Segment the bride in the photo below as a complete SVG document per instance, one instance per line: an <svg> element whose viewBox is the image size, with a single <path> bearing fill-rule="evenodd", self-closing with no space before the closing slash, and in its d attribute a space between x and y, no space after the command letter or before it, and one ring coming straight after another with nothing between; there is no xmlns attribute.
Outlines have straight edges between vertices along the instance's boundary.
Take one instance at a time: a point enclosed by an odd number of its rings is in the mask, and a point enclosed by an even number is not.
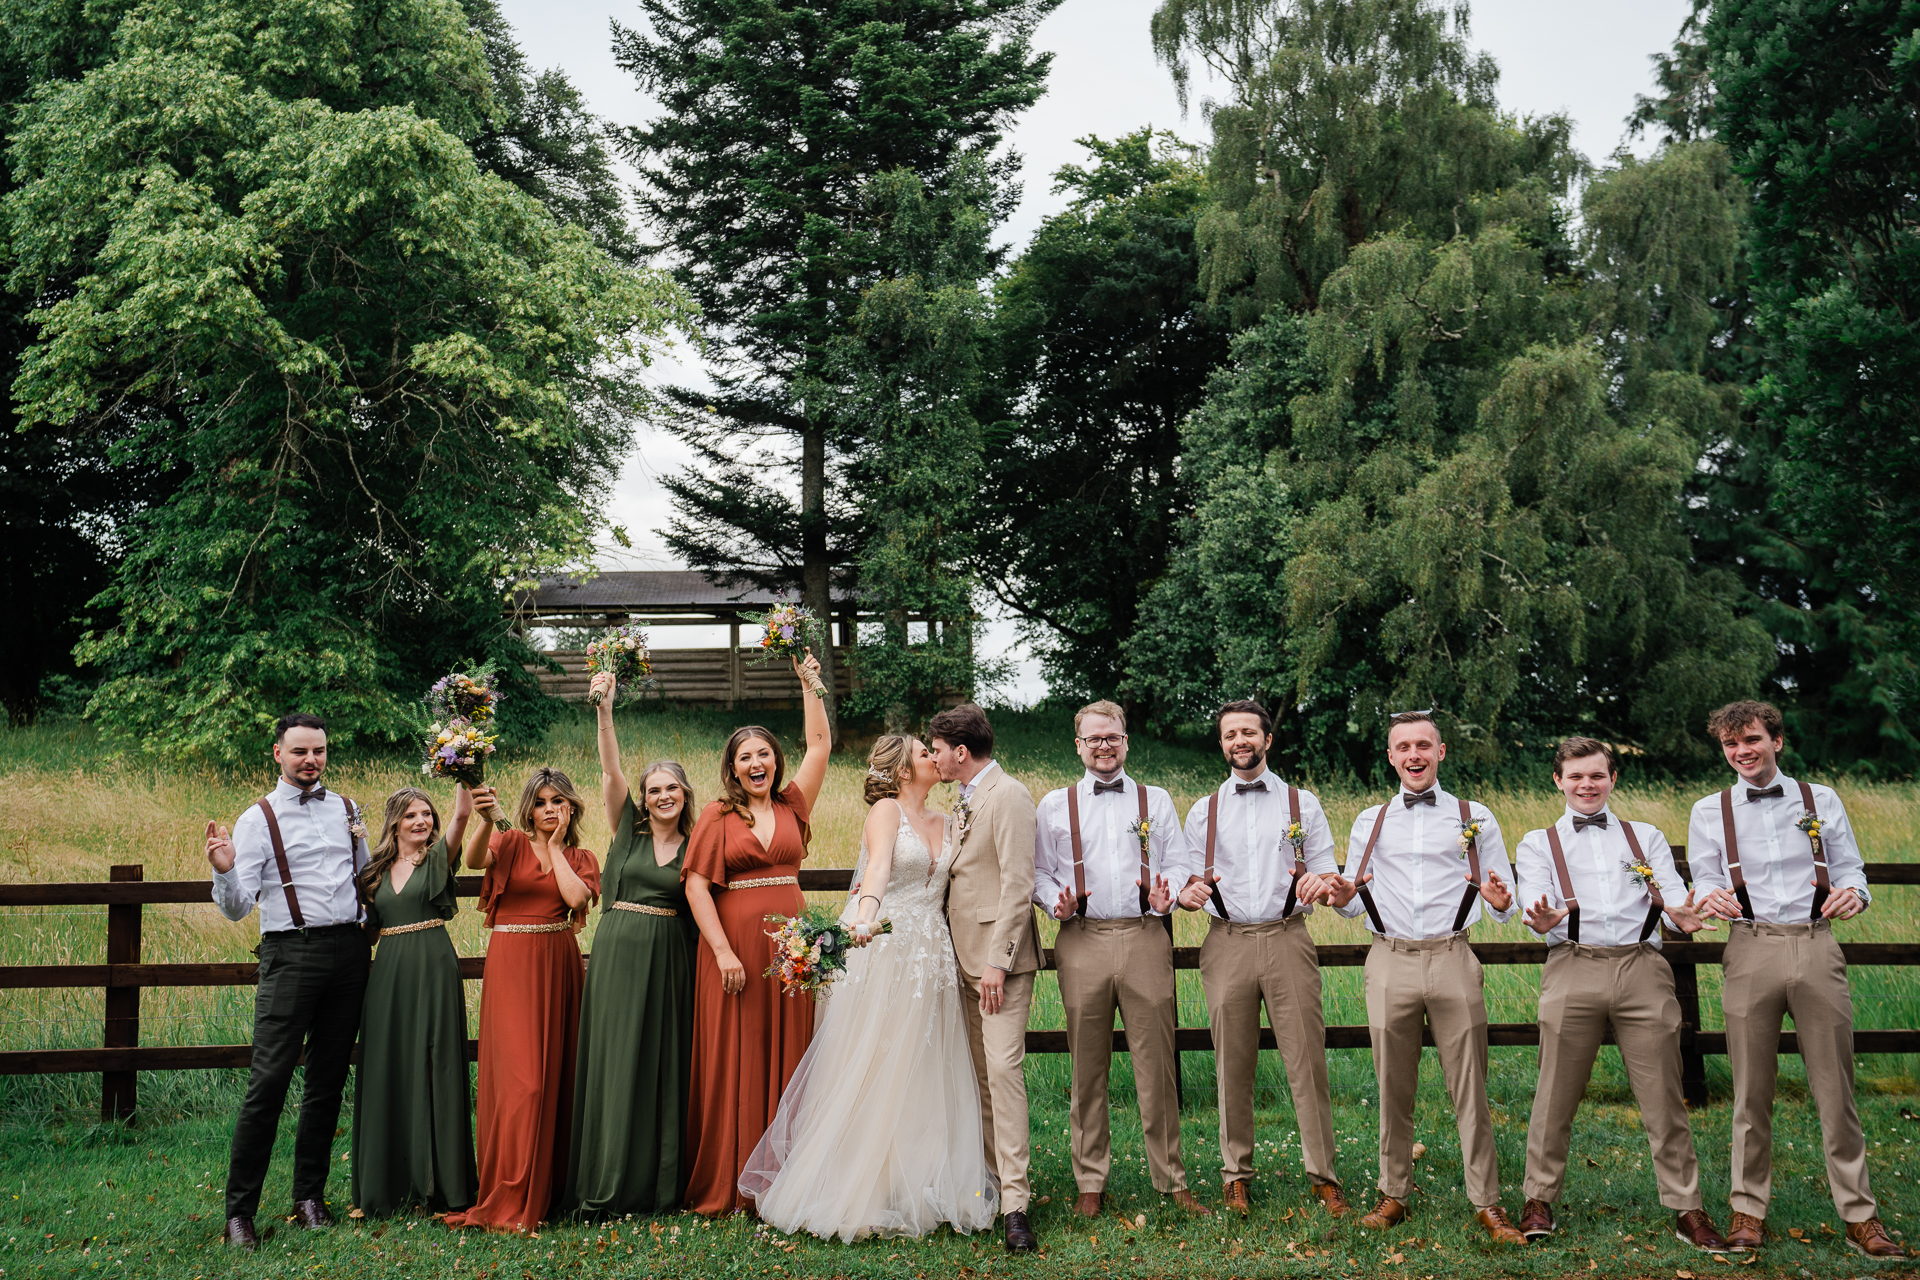
<svg viewBox="0 0 1920 1280"><path fill-rule="evenodd" d="M870 1235L919 1237L947 1222L962 1234L991 1228L996 1216L999 1192L986 1164L979 1100L962 1008L957 963L943 909L954 830L947 816L925 809L926 796L940 778L929 749L911 736L881 737L870 754L865 793L870 806L855 883L858 896L840 917L862 946L820 1007L813 1040L782 1097L775 1118L746 1164L738 1185L764 1221L785 1232L804 1231L849 1242ZM891 921L891 934L873 932L882 918Z"/></svg>

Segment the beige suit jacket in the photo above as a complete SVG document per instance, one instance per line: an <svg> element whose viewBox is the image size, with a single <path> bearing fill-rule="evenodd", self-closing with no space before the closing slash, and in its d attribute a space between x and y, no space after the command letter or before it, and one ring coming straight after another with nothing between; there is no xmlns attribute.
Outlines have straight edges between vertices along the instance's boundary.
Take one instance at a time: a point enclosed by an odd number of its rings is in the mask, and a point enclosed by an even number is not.
<svg viewBox="0 0 1920 1280"><path fill-rule="evenodd" d="M961 969L977 979L990 964L1014 974L1038 970L1041 956L1032 900L1034 888L1035 804L1025 785L1010 777L1004 768L993 768L982 778L970 802L971 820L951 865L947 907L950 930Z"/></svg>

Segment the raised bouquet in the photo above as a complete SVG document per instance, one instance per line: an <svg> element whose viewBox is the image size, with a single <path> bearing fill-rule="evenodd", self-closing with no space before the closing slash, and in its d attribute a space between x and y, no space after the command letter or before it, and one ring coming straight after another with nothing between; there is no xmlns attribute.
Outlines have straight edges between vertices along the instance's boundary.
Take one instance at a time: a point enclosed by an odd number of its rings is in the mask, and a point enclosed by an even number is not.
<svg viewBox="0 0 1920 1280"><path fill-rule="evenodd" d="M494 687L496 668L491 662L468 671L451 673L432 684L423 700L433 718L425 733L425 755L421 770L426 776L451 779L472 789L484 785L486 761L497 750L498 734L491 731L495 709L503 697ZM495 827L503 832L512 828L504 817L495 818Z"/></svg>
<svg viewBox="0 0 1920 1280"><path fill-rule="evenodd" d="M774 963L763 976L779 977L786 996L823 992L845 971L850 950L864 944L855 937L852 929L839 923L809 920L806 916L786 917L770 913L764 920L777 926L766 933L774 942ZM874 936L892 933L891 921L883 918L874 923Z"/></svg>
<svg viewBox="0 0 1920 1280"><path fill-rule="evenodd" d="M763 663L779 660L799 660L808 648L824 648L824 630L810 610L795 602L783 602L777 604L764 615L746 615L747 620L762 627L763 634L753 661ZM824 698L824 689L817 689L814 696Z"/></svg>
<svg viewBox="0 0 1920 1280"><path fill-rule="evenodd" d="M587 646L587 670L590 675L606 672L614 674L618 688L634 684L651 675L650 657L644 630L630 625L611 628ZM602 699L598 691L588 694L588 704L597 707Z"/></svg>

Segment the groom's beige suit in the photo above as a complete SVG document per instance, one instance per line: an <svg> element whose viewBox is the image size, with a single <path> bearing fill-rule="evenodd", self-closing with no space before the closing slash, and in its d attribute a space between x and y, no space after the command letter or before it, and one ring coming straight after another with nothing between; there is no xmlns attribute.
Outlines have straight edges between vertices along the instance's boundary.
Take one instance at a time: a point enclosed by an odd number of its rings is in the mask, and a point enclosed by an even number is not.
<svg viewBox="0 0 1920 1280"><path fill-rule="evenodd" d="M1027 1211L1030 1202L1028 1107L1024 1076L1025 1032L1041 953L1033 909L1035 804L1027 788L992 761L975 779L965 805L965 827L951 865L947 914L963 984L970 1047L980 1092L988 1165L1000 1182L1001 1212ZM1004 998L1000 1012L984 1017L980 1009L980 981L989 966L1006 971Z"/></svg>

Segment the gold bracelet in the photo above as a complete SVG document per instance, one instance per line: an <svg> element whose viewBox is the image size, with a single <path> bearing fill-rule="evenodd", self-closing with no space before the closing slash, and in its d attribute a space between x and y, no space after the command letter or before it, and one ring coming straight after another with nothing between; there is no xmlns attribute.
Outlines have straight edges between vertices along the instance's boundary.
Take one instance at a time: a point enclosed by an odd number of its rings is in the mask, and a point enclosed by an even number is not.
<svg viewBox="0 0 1920 1280"><path fill-rule="evenodd" d="M786 885L797 885L798 880L797 876L774 876L743 879L729 881L725 888L736 888L759 887Z"/></svg>
<svg viewBox="0 0 1920 1280"><path fill-rule="evenodd" d="M677 909L624 901L615 901L609 905L612 910L626 911L664 917L677 917L678 913Z"/></svg>
<svg viewBox="0 0 1920 1280"><path fill-rule="evenodd" d="M435 917L411 924L381 929L379 934L380 938L437 928L444 928L447 923L445 919Z"/></svg>
<svg viewBox="0 0 1920 1280"><path fill-rule="evenodd" d="M511 933L551 933L572 929L571 922L562 921L553 923L537 924L502 924L492 926L492 932Z"/></svg>

